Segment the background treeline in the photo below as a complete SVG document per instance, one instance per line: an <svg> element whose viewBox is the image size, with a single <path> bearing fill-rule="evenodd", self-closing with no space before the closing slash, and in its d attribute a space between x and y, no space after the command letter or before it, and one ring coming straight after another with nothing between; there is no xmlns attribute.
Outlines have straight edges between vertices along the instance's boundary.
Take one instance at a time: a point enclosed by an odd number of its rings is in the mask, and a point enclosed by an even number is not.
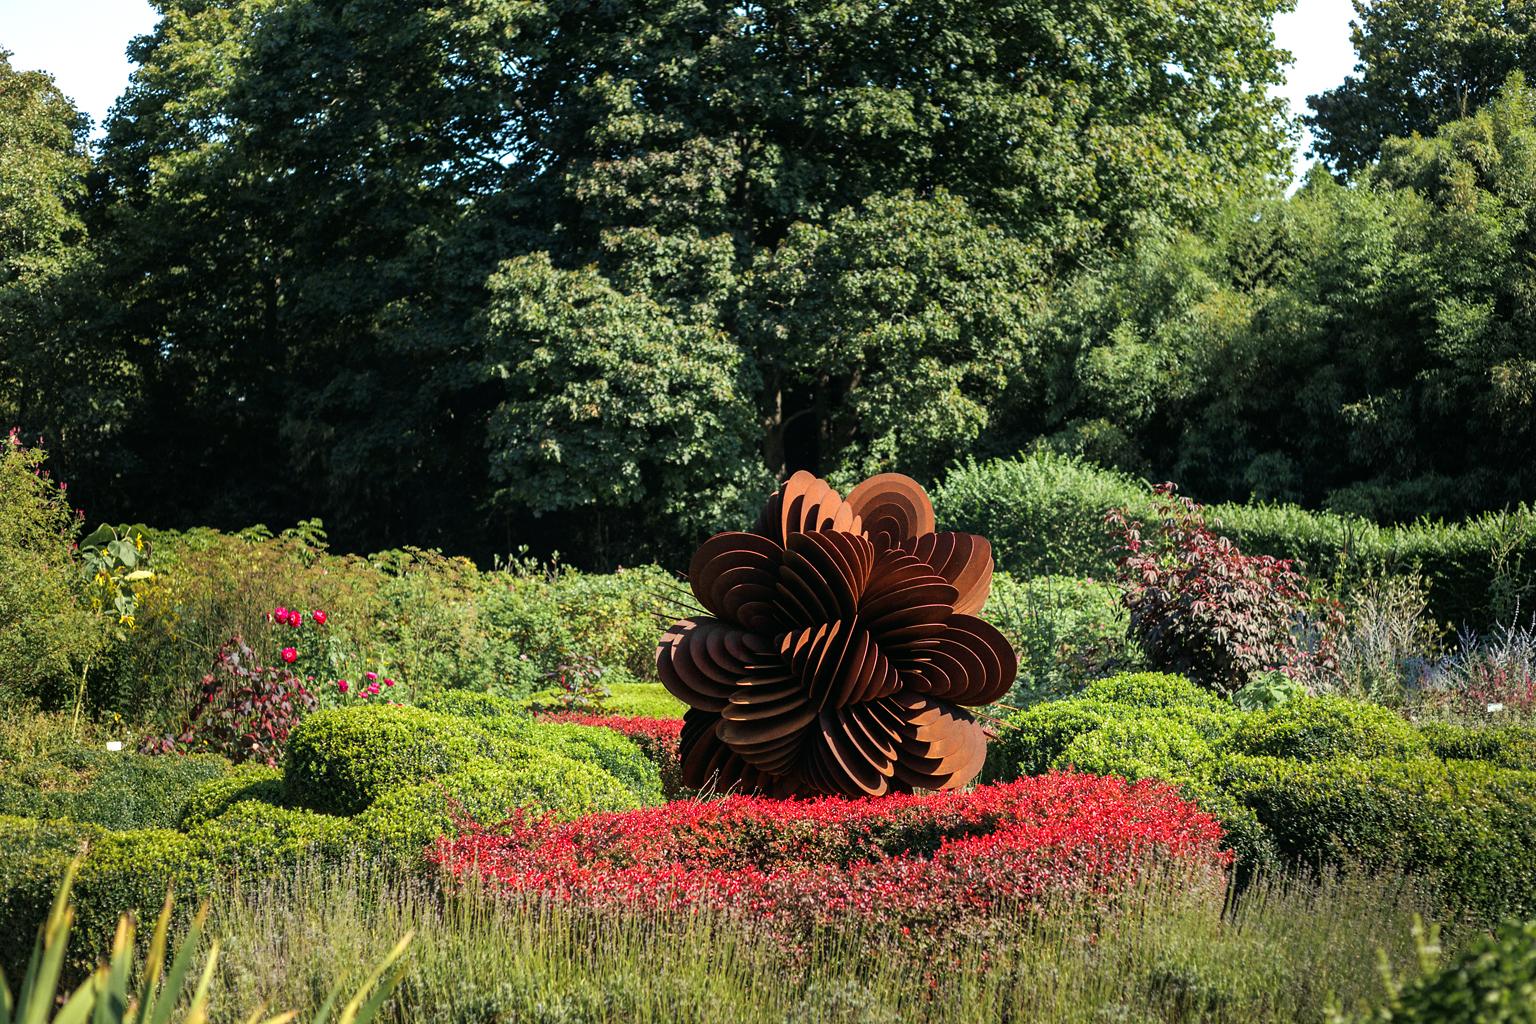
<svg viewBox="0 0 1536 1024"><path fill-rule="evenodd" d="M0 417L48 440L57 470L93 517L177 527L324 518L338 547L364 550L411 542L482 555L526 542L589 565L670 556L716 524L738 520L786 470L809 467L840 481L893 468L936 483L957 460L1043 446L1181 484L1201 500L1279 499L1393 522L1503 508L1535 496L1536 98L1518 75L1533 51L1512 7L1402 0L1362 8L1357 76L1314 103L1313 128L1333 169L1283 197L1292 127L1268 89L1283 73L1269 24L1280 0L1231 0L1199 5L958 0L740 5L471 1L403 6L375 0L162 0L159 26L131 46L138 68L93 147L83 119L45 76L0 66Z"/></svg>

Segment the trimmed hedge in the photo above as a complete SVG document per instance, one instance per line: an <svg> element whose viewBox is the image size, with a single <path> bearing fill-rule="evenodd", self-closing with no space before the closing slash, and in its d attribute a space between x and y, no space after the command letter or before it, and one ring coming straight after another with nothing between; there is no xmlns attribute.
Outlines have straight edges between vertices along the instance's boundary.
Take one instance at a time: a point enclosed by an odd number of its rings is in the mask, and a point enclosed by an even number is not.
<svg viewBox="0 0 1536 1024"><path fill-rule="evenodd" d="M478 761L490 760L506 764L524 764L532 754L525 745L491 731L472 721L415 708L385 705L327 709L307 716L290 735L284 769L284 801L330 814L359 814L385 792L465 769Z"/></svg>
<svg viewBox="0 0 1536 1024"><path fill-rule="evenodd" d="M1483 628L1508 619L1522 598L1527 606L1536 593L1536 510L1523 505L1508 513L1490 513L1455 524L1427 520L1403 526L1380 526L1365 519L1285 505L1224 503L1207 507L1214 527L1248 553L1299 559L1314 578L1357 579L1416 566L1428 581L1432 616L1437 620ZM1057 574L1105 577L1113 571L1113 558L1102 523L1105 512L1120 506L1142 516L1150 510L1145 482L1065 456L1039 451L1019 458L958 465L932 493L937 517L947 528L984 534L991 540L999 568L1026 576Z"/></svg>
<svg viewBox="0 0 1536 1024"><path fill-rule="evenodd" d="M176 827L184 831L223 814L229 807L240 801L254 800L274 804L280 802L283 790L281 770L261 764L249 763L235 767L227 776L210 780L195 788L184 800Z"/></svg>
<svg viewBox="0 0 1536 1024"><path fill-rule="evenodd" d="M0 847L6 854L0 861L0 962L12 978L16 967L25 963L38 927L46 916L64 869L85 843L90 848L72 890L81 942L71 944L76 968L90 968L110 937L121 912L132 911L143 921L160 911L169 885L186 894L204 891L215 875L190 836L167 829L113 831L94 825L69 822L42 822L29 818L4 817L0 819Z"/></svg>
<svg viewBox="0 0 1536 1024"><path fill-rule="evenodd" d="M56 752L0 773L0 814L50 820L63 820L97 824L114 830L177 826L187 794L206 782L224 777L233 769L228 761L212 755L162 757L80 748Z"/></svg>
<svg viewBox="0 0 1536 1024"><path fill-rule="evenodd" d="M1064 754L1077 738L1114 722L1136 722L1144 734L1135 741L1139 749L1180 742L1174 737L1158 737L1168 723L1187 728L1207 744L1215 742L1232 730L1241 718L1231 705L1180 676L1160 673L1136 673L1106 678L1090 684L1077 697L1036 705L1007 719L996 737L991 741L981 776L983 782L1000 781L1075 766ZM1085 763L1076 766L1087 772L1099 770Z"/></svg>
<svg viewBox="0 0 1536 1024"><path fill-rule="evenodd" d="M591 813L634 809L644 805L629 788L601 769L552 753L519 767L483 765L388 793L351 821L350 839L363 851L387 859L399 859L403 851L415 859L438 835L455 834L466 821L497 823L516 810L550 813L565 820Z"/></svg>
<svg viewBox="0 0 1536 1024"><path fill-rule="evenodd" d="M1481 728L1434 722L1422 724L1419 728L1435 756L1442 758L1488 762L1509 769L1536 771L1536 728L1518 725Z"/></svg>
<svg viewBox="0 0 1536 1024"><path fill-rule="evenodd" d="M1220 765L1214 783L1254 811L1287 860L1312 865L1336 863L1403 866L1426 874L1436 885L1449 910L1485 921L1536 914L1536 775L1474 762L1427 759L1405 762L1382 758L1340 758L1312 763L1272 757L1231 757Z"/></svg>
<svg viewBox="0 0 1536 1024"><path fill-rule="evenodd" d="M673 718L681 719L687 707L658 683L614 683L609 688L609 696L601 702L601 710L604 715L666 719Z"/></svg>
<svg viewBox="0 0 1536 1024"><path fill-rule="evenodd" d="M1301 698L1245 717L1221 745L1224 753L1262 756L1266 755L1311 761L1343 756L1367 758L1386 757L1400 760L1430 756L1430 743L1410 724L1390 709L1335 697Z"/></svg>
<svg viewBox="0 0 1536 1024"><path fill-rule="evenodd" d="M1244 870L1284 863L1339 863L1394 864L1425 876L1439 888L1448 908L1490 922L1509 912L1536 913L1536 771L1526 770L1531 729L1489 730L1488 737L1440 725L1420 730L1383 708L1334 698L1304 698L1262 712L1241 712L1176 677L1142 673L1099 681L1074 698L1036 706L1006 719L989 752L984 779L1002 779L1066 768L1172 782L1221 821Z"/></svg>
<svg viewBox="0 0 1536 1024"><path fill-rule="evenodd" d="M355 847L353 819L323 814L305 809L282 807L254 799L242 799L231 804L218 815L191 828L188 835L199 858L226 874L232 871L247 875L295 864L314 858L341 862L353 855Z"/></svg>

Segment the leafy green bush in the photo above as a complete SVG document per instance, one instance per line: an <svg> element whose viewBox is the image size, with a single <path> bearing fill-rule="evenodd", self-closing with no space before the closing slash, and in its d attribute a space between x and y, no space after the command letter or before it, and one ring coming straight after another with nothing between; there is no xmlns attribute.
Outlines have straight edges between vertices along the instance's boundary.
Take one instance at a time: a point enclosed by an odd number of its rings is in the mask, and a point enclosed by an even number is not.
<svg viewBox="0 0 1536 1024"><path fill-rule="evenodd" d="M989 747L981 778L985 781L1004 780L1066 767L1069 763L1062 755L1079 737L1121 720L1149 723L1170 723L1186 727L1207 744L1218 740L1235 726L1237 718L1228 703L1179 676L1157 673L1136 673L1109 677L1091 684L1075 698L1038 704L1006 719ZM1148 769L1142 775L1157 775Z"/></svg>
<svg viewBox="0 0 1536 1024"><path fill-rule="evenodd" d="M1437 722L1425 722L1418 727L1435 756L1445 759L1482 761L1511 769L1536 771L1536 727L1520 725L1492 727L1469 727Z"/></svg>
<svg viewBox="0 0 1536 1024"><path fill-rule="evenodd" d="M1182 676L1169 673L1141 672L1116 675L1092 683L1081 694L1082 699L1140 708L1183 709L1191 708L1228 714L1232 709L1227 702Z"/></svg>
<svg viewBox="0 0 1536 1024"><path fill-rule="evenodd" d="M1099 775L1117 775L1134 781L1149 778L1175 783L1193 783L1205 777L1215 757L1212 747L1195 728L1187 724L1158 717L1141 719L1113 718L1103 721L1098 727L1075 736L1052 760L1052 767L1073 769Z"/></svg>
<svg viewBox="0 0 1536 1024"><path fill-rule="evenodd" d="M14 765L0 772L0 814L98 824L111 829L172 828L178 824L188 793L208 781L221 779L231 771L230 763L216 756L157 757L76 747Z"/></svg>
<svg viewBox="0 0 1536 1024"><path fill-rule="evenodd" d="M601 702L600 713L617 716L665 719L681 718L687 706L673 696L659 683L617 683L609 685L609 696ZM653 660L655 644L653 635L650 649Z"/></svg>
<svg viewBox="0 0 1536 1024"><path fill-rule="evenodd" d="M465 819L490 824L505 819L513 809L551 812L564 819L601 811L632 809L643 805L630 789L599 768L557 754L541 752L525 765L511 767L486 763L385 794L370 807L350 821L349 837L360 849L385 858L419 858L420 853L435 837L454 833Z"/></svg>
<svg viewBox="0 0 1536 1024"><path fill-rule="evenodd" d="M1244 713L1173 675L1141 674L1100 679L1075 698L1039 704L1001 722L982 776L989 781L1068 768L1169 781L1221 821L1244 872L1294 863L1391 865L1424 875L1437 886L1448 907L1483 921L1536 908L1536 772L1499 767L1499 762L1525 767L1531 731L1507 728L1487 737L1439 725L1422 732L1384 708L1337 698L1304 698L1268 711Z"/></svg>
<svg viewBox="0 0 1536 1024"><path fill-rule="evenodd" d="M417 704L421 709L444 715L472 719L493 719L503 717L519 717L527 715L524 704L506 697L485 693L462 690L448 690L425 698Z"/></svg>
<svg viewBox="0 0 1536 1024"><path fill-rule="evenodd" d="M1356 864L1405 867L1432 880L1448 910L1487 923L1509 914L1529 916L1536 912L1536 773L1513 771L1475 762L1344 758L1308 763L1275 757L1231 756L1220 762L1214 782L1254 811L1287 860L1309 864Z"/></svg>
<svg viewBox="0 0 1536 1024"><path fill-rule="evenodd" d="M240 801L252 800L275 804L282 798L282 770L261 764L247 763L233 768L227 775L207 781L195 787L183 800L177 827L185 831L221 815L230 807Z"/></svg>
<svg viewBox="0 0 1536 1024"><path fill-rule="evenodd" d="M614 730L593 726L532 721L520 723L505 733L542 751L551 751L599 768L624 785L641 805L653 805L665 802L659 768L655 760L645 755L635 742ZM507 728L507 722L496 723L496 728Z"/></svg>
<svg viewBox="0 0 1536 1024"><path fill-rule="evenodd" d="M1430 745L1418 731L1395 712L1373 705L1327 696L1303 698L1245 717L1222 745L1223 752L1261 756L1265 755L1312 761L1344 756L1407 759L1430 755Z"/></svg>
<svg viewBox="0 0 1536 1024"><path fill-rule="evenodd" d="M972 460L952 470L931 494L937 519L945 528L981 534L990 540L998 568L1023 577L1054 575L1110 578L1115 562L1103 521L1110 509L1145 505L1147 490L1145 485L1128 477L1103 470L1081 460L1041 450L1028 455L983 463Z"/></svg>
<svg viewBox="0 0 1536 1024"><path fill-rule="evenodd" d="M60 485L46 476L42 450L23 447L15 430L0 440L0 699L42 698L52 703L63 703L106 640L106 618L92 610L79 585L81 569L70 548L78 533L77 520Z"/></svg>
<svg viewBox="0 0 1536 1024"><path fill-rule="evenodd" d="M1417 568L1427 585L1434 620L1485 628L1509 619L1520 600L1536 596L1536 509L1522 506L1514 511L1484 514L1458 523L1423 521L1401 526L1381 526L1359 517L1305 510L1292 505L1224 503L1207 507L1213 527L1249 554L1298 559L1314 580L1332 578L1344 588L1392 572ZM1075 459L1042 451L1018 457L958 466L933 492L937 518L948 527L988 535L1000 569L1023 576L1058 574L1109 578L1115 561L1102 527L1104 515L1113 508L1127 508L1135 517L1150 514L1150 491L1143 481Z"/></svg>
<svg viewBox="0 0 1536 1024"><path fill-rule="evenodd" d="M284 797L289 803L328 813L358 814L385 792L457 771L485 758L507 763L527 761L531 753L526 745L490 731L469 720L401 706L356 706L319 711L305 719L291 735L284 770Z"/></svg>
<svg viewBox="0 0 1536 1024"><path fill-rule="evenodd" d="M258 799L241 799L232 803L219 814L190 828L188 835L199 857L224 875L232 871L246 875L316 859L330 863L345 862L354 851L352 819L324 814L304 809L276 806Z"/></svg>
<svg viewBox="0 0 1536 1024"><path fill-rule="evenodd" d="M1370 1019L1384 1024L1529 1024L1536 1019L1536 921L1503 923L1495 934L1479 936L1457 955L1453 961L1437 971L1432 971L1393 992L1389 1004Z"/></svg>
<svg viewBox="0 0 1536 1024"><path fill-rule="evenodd" d="M1088 579L1052 575L1021 580L1006 573L996 573L984 615L1003 632L1019 655L1019 678L1004 703L1020 706L1073 692L1092 679L1111 672L1137 668L1144 660L1139 648L1127 636L1127 617L1116 586Z"/></svg>
<svg viewBox="0 0 1536 1024"><path fill-rule="evenodd" d="M38 921L46 915L56 881L84 843L89 848L78 875L75 890L81 931L91 939L82 946L77 967L94 964L94 951L104 947L121 912L132 911L142 920L159 908L170 885L182 892L199 891L210 883L213 873L188 835L165 829L118 831L69 822L40 822L32 818L0 817L0 848L7 852L0 860L0 964L23 963Z"/></svg>

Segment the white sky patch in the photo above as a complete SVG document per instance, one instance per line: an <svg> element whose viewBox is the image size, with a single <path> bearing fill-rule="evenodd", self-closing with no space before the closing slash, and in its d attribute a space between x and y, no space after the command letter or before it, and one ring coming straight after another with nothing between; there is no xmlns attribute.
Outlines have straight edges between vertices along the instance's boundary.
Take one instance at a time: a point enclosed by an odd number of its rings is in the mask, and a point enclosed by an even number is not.
<svg viewBox="0 0 1536 1024"><path fill-rule="evenodd" d="M1349 23L1355 17L1351 0L1298 0L1295 11L1277 16L1274 27L1278 45L1294 54L1294 62L1287 70L1287 82L1277 91L1287 99L1294 115L1308 114L1307 97L1335 87L1353 70L1356 60L1349 36ZM1298 179L1309 163L1304 156L1311 143L1310 134L1303 132L1296 157L1295 168Z"/></svg>

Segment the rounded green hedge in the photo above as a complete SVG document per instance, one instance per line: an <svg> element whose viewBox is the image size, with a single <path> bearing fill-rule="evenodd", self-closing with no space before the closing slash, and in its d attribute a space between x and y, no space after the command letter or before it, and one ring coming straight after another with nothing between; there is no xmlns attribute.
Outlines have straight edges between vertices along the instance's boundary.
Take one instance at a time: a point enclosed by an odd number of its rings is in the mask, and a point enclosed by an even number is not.
<svg viewBox="0 0 1536 1024"><path fill-rule="evenodd" d="M1221 745L1224 753L1292 758L1311 761L1343 756L1403 759L1428 756L1431 752L1428 741L1409 723L1390 709L1335 697L1314 697L1295 700L1275 708L1247 715Z"/></svg>
<svg viewBox="0 0 1536 1024"><path fill-rule="evenodd" d="M49 820L68 820L120 830L177 826L187 795L205 782L222 778L232 771L231 763L214 755L151 756L128 752L79 748L50 754L0 773L0 813Z"/></svg>
<svg viewBox="0 0 1536 1024"><path fill-rule="evenodd" d="M1487 924L1508 915L1536 915L1536 774L1465 761L1339 758L1311 763L1276 757L1231 756L1219 763L1213 783L1253 810L1287 860L1311 865L1336 864L1403 867L1426 878L1436 886L1449 911Z"/></svg>
<svg viewBox="0 0 1536 1024"><path fill-rule="evenodd" d="M298 808L281 807L255 799L242 799L232 803L215 816L192 827L188 833L198 856L225 873L234 870L247 875L315 859L340 861L352 856L355 847L351 819Z"/></svg>
<svg viewBox="0 0 1536 1024"><path fill-rule="evenodd" d="M280 801L283 789L281 770L261 764L249 763L235 767L228 775L207 781L195 787L184 799L177 827L183 832L220 815L234 803L244 800L253 800L274 804Z"/></svg>
<svg viewBox="0 0 1536 1024"><path fill-rule="evenodd" d="M486 764L388 793L367 810L351 819L350 837L360 850L386 859L415 858L438 836L455 833L463 822L496 823L515 810L551 813L565 819L596 812L634 809L642 805L631 790L603 770L554 753L542 753L524 766L508 767Z"/></svg>
<svg viewBox="0 0 1536 1024"><path fill-rule="evenodd" d="M1177 784L1198 782L1207 777L1216 757L1211 745L1194 727L1182 722L1159 718L1121 719L1107 720L1072 739L1052 760L1051 768L1069 768L1098 775L1117 775L1132 781L1151 778Z"/></svg>
<svg viewBox="0 0 1536 1024"><path fill-rule="evenodd" d="M468 720L411 707L380 705L356 706L323 710L306 717L290 735L284 769L284 802L327 813L358 814L387 792L467 768L479 761L490 760L509 765L526 763L532 755L527 745Z"/></svg>
<svg viewBox="0 0 1536 1024"><path fill-rule="evenodd" d="M1421 724L1419 728L1434 754L1440 758L1488 762L1506 768L1521 770L1536 770L1536 728L1519 725L1477 728L1435 722Z"/></svg>

